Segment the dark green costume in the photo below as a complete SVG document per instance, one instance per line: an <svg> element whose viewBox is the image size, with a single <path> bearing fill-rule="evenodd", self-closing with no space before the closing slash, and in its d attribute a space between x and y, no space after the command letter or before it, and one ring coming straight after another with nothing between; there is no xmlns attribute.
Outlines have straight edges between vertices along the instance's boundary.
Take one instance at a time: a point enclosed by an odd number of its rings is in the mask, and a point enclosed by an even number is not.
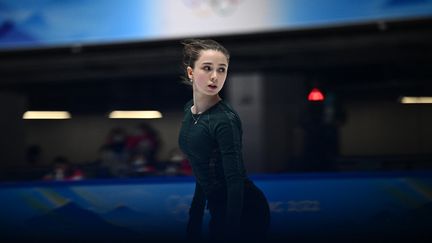
<svg viewBox="0 0 432 243"><path fill-rule="evenodd" d="M206 201L211 214L210 229L214 234L239 233L244 225L243 221L247 218L245 214L246 199L255 205L258 200L262 207L255 207L250 211L263 210L262 218L255 218L262 224L268 223L269 218L268 205L263 194L253 184L247 177L242 156L242 126L238 115L223 99L199 115L191 113L193 99L184 106L185 113L180 132L179 141L180 148L187 156L196 178L195 192L189 214L188 233L192 235L200 234Z"/></svg>

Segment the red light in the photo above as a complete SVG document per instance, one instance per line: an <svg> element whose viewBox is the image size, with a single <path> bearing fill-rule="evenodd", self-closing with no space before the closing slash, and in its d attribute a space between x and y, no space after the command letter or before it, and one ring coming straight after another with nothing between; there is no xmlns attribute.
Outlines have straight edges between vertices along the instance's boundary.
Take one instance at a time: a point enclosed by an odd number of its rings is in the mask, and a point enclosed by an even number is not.
<svg viewBox="0 0 432 243"><path fill-rule="evenodd" d="M324 100L324 96L322 92L318 89L317 88L313 88L309 94L308 96L308 100L311 101L322 101Z"/></svg>

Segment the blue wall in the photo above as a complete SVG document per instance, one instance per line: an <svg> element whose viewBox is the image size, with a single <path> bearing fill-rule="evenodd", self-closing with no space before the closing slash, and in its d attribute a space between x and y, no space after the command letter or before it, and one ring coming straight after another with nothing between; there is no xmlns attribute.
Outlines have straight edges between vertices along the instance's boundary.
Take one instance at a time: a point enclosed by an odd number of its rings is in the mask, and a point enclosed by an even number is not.
<svg viewBox="0 0 432 243"><path fill-rule="evenodd" d="M114 180L93 180L77 182L56 182L10 183L0 185L0 240L17 240L43 238L110 239L146 239L152 236L179 239L184 235L194 184L193 177L158 177L153 178ZM276 238L302 239L309 237L327 237L336 235L349 238L370 235L377 232L386 237L390 237L421 232L426 225L431 225L432 211L432 173L362 173L352 174L342 173L340 174L308 174L256 175L251 178L263 191L270 202L272 218L270 236ZM209 216L206 212L204 224L208 223Z"/></svg>

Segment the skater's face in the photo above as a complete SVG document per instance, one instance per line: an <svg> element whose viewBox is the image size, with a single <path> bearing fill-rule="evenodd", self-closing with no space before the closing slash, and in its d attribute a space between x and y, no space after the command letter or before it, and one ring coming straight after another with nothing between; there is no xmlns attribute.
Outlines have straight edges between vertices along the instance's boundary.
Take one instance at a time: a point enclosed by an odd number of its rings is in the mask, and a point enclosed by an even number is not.
<svg viewBox="0 0 432 243"><path fill-rule="evenodd" d="M194 64L193 68L189 66L187 69L188 76L191 81L193 86L194 92L198 92L207 95L212 96L218 94L223 87L227 76L228 66L228 61L226 56L222 52L214 50L202 50L197 60Z"/></svg>

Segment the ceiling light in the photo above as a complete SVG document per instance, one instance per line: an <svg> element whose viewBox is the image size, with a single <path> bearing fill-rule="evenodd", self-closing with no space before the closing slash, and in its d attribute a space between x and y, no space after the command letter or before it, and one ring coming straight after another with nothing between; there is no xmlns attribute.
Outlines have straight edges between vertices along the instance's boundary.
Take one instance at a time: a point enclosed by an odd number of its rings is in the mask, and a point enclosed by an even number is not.
<svg viewBox="0 0 432 243"><path fill-rule="evenodd" d="M66 111L28 111L24 113L22 118L25 119L70 119L71 117L70 113Z"/></svg>
<svg viewBox="0 0 432 243"><path fill-rule="evenodd" d="M409 97L405 96L400 99L400 102L403 104L432 104L432 97Z"/></svg>
<svg viewBox="0 0 432 243"><path fill-rule="evenodd" d="M155 119L162 118L162 116L161 112L153 110L143 111L124 111L116 110L118 111L113 111L109 114L109 118L114 119Z"/></svg>

